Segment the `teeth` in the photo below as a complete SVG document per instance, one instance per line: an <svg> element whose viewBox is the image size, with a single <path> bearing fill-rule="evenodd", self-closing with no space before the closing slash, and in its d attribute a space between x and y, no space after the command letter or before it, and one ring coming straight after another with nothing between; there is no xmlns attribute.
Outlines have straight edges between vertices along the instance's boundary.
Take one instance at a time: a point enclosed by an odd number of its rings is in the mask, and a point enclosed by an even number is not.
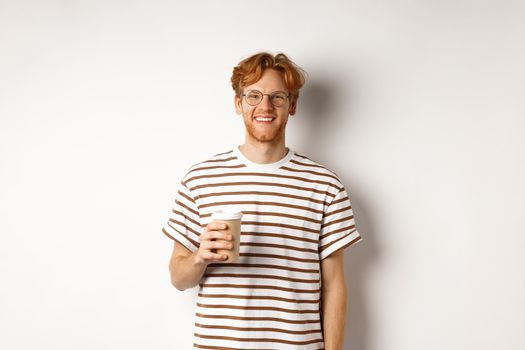
<svg viewBox="0 0 525 350"><path fill-rule="evenodd" d="M272 118L256 117L256 120L259 121L271 121L274 119Z"/></svg>

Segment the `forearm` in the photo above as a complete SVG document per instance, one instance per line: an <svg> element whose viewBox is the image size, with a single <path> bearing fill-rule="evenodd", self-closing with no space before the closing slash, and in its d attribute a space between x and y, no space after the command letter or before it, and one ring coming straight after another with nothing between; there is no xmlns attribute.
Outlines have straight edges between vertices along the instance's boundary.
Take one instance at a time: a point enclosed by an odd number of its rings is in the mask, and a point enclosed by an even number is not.
<svg viewBox="0 0 525 350"><path fill-rule="evenodd" d="M322 317L323 327L323 334L325 346L325 350L343 350L344 333L347 311L347 292L345 284L339 284L336 286L332 286L329 288L323 288L322 295L322 305L323 313Z"/></svg>
<svg viewBox="0 0 525 350"><path fill-rule="evenodd" d="M171 282L180 291L196 286L201 279L206 269L206 264L198 261L196 252L186 256L181 256L171 259L169 270L170 268Z"/></svg>

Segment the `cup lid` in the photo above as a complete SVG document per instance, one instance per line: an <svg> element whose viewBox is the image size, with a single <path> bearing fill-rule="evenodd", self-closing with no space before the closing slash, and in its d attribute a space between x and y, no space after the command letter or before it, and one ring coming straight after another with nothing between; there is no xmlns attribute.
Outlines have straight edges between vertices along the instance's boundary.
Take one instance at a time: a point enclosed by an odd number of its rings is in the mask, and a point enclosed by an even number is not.
<svg viewBox="0 0 525 350"><path fill-rule="evenodd" d="M226 208L228 209L223 209L215 210L212 215L212 220L238 220L242 218L242 213L240 210L232 208Z"/></svg>

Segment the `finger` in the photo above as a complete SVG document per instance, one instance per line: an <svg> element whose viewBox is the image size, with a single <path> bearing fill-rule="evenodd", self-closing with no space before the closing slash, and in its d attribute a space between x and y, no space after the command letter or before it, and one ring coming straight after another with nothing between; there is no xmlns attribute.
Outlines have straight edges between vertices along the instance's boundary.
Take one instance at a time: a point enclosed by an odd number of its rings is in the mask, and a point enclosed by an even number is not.
<svg viewBox="0 0 525 350"><path fill-rule="evenodd" d="M228 258L227 255L209 252L202 254L203 259L217 261L223 261L227 259Z"/></svg>
<svg viewBox="0 0 525 350"><path fill-rule="evenodd" d="M228 228L228 226L226 223L212 222L207 225L207 227L208 231L219 230L224 230Z"/></svg>
<svg viewBox="0 0 525 350"><path fill-rule="evenodd" d="M232 235L228 233L217 231L210 231L205 234L202 234L205 236L201 236L201 239L204 240L212 240L217 239L224 240L228 241L232 239Z"/></svg>
<svg viewBox="0 0 525 350"><path fill-rule="evenodd" d="M204 243L203 246L206 250L218 249L231 250L233 247L232 243L230 243L226 241L208 241Z"/></svg>

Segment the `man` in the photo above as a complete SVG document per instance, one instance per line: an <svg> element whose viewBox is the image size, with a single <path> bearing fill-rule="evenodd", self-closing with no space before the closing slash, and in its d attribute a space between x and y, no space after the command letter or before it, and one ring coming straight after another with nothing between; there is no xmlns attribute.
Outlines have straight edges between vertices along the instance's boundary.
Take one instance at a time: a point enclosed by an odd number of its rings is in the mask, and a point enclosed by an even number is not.
<svg viewBox="0 0 525 350"><path fill-rule="evenodd" d="M305 82L304 72L283 54L258 53L242 61L233 69L232 82L236 112L243 117L246 130L245 143L226 152L220 153L191 167L182 179L170 218L162 231L175 242L170 264L171 280L176 289L183 290L199 285L194 338L194 349L313 349L340 350L343 344L347 294L344 276L343 249L360 240L347 192L335 173L286 147L285 132L288 118L296 113L299 90ZM226 256L217 253L216 249L232 249L231 238L218 223L212 223L211 215L214 210L227 207L239 209L243 212L241 235L240 258L237 263L225 263Z"/></svg>

